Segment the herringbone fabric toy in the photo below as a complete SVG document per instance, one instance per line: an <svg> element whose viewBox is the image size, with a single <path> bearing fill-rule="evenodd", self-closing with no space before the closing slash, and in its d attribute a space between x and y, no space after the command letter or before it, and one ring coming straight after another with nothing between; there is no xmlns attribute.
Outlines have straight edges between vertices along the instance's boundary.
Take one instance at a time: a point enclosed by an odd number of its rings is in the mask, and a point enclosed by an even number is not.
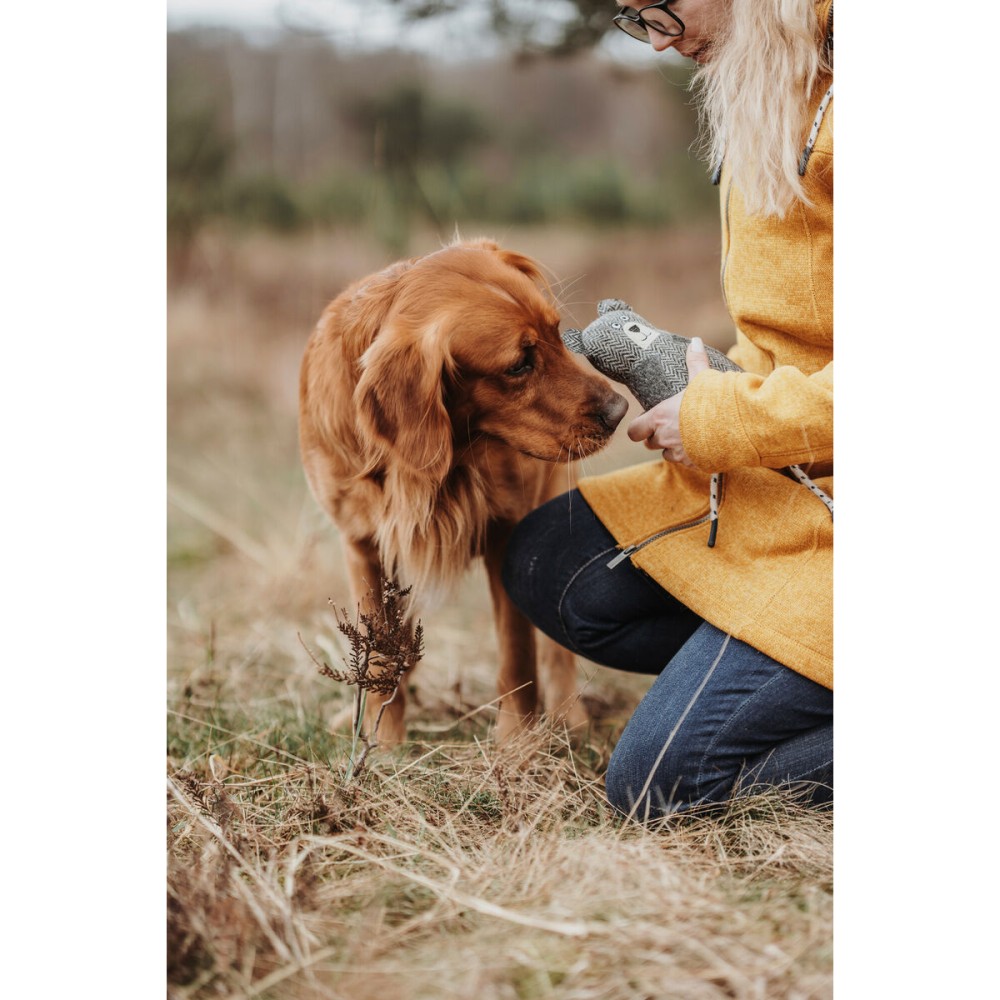
<svg viewBox="0 0 1000 1000"><path fill-rule="evenodd" d="M585 356L603 375L626 386L646 410L683 390L688 384L687 353L690 339L653 327L621 300L605 299L598 303L598 318L583 330L569 329L563 332L562 339L571 351ZM710 489L710 532L708 546L714 546L718 528L718 501L721 474L713 474ZM797 466L789 466L785 471L815 494L828 508L832 518L834 501ZM722 371L743 371L740 367L716 349L706 346L710 367Z"/></svg>

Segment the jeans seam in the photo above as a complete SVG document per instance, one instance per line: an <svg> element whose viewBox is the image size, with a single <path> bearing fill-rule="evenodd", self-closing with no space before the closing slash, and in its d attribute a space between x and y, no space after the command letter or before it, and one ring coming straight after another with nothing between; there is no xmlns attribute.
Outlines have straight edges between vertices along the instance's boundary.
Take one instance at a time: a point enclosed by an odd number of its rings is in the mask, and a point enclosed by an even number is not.
<svg viewBox="0 0 1000 1000"><path fill-rule="evenodd" d="M834 761L832 758L822 763L811 766L804 773L787 775L785 781L789 786L798 783L810 783L828 786L826 782L809 777L819 771L825 771L833 765ZM745 791L758 787L770 787L763 785L758 785L755 780L741 790ZM736 784L742 783L746 769L744 768L737 777Z"/></svg>
<svg viewBox="0 0 1000 1000"><path fill-rule="evenodd" d="M834 762L833 758L832 758L822 764L811 767L804 773L807 775L819 770L820 770L830 767ZM798 775L794 777L789 777L789 781L798 781L809 780L803 775Z"/></svg>
<svg viewBox="0 0 1000 1000"><path fill-rule="evenodd" d="M722 736L731 728L733 721L745 708L749 704L760 695L773 683L779 680L779 675L773 675L762 686L749 693L738 706L734 709L706 747L699 763L698 777L696 783L696 794L700 798L705 780L703 776L707 761L711 758L713 749L719 742ZM733 779L738 779L738 773Z"/></svg>
<svg viewBox="0 0 1000 1000"><path fill-rule="evenodd" d="M579 575L583 573L593 562L606 556L610 553L617 551L618 546L611 546L595 555L576 570L567 582L560 594L557 605L557 611L559 622L566 640L567 646L580 655L585 655L570 638L563 612L563 608L566 596L570 588L574 583Z"/></svg>

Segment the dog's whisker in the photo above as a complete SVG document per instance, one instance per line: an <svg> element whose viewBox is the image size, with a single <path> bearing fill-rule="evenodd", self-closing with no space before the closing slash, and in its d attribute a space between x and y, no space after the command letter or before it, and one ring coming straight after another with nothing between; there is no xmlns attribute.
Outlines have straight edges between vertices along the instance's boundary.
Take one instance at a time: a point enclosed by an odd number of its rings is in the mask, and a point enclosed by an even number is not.
<svg viewBox="0 0 1000 1000"><path fill-rule="evenodd" d="M580 274L572 278L566 277L555 281L554 285L559 288L560 292L571 288L583 280L585 276L584 274Z"/></svg>
<svg viewBox="0 0 1000 1000"><path fill-rule="evenodd" d="M573 453L572 449L567 449L566 476L567 480L568 512L569 528L571 534L572 531L572 507L573 499L572 495L573 483Z"/></svg>
<svg viewBox="0 0 1000 1000"><path fill-rule="evenodd" d="M587 457L586 450L578 438L579 460L581 468L581 472L586 475L591 474L587 469Z"/></svg>
<svg viewBox="0 0 1000 1000"><path fill-rule="evenodd" d="M567 302L561 304L561 310L570 313L569 318L571 323L576 323L571 311L574 307L583 306L587 307L589 311L593 311L595 307L595 303L590 300L581 300L577 301Z"/></svg>
<svg viewBox="0 0 1000 1000"><path fill-rule="evenodd" d="M584 274L571 279L564 279L554 284L553 289L558 307L561 311L567 309L572 305L584 303L566 303L565 296L571 291L584 279Z"/></svg>

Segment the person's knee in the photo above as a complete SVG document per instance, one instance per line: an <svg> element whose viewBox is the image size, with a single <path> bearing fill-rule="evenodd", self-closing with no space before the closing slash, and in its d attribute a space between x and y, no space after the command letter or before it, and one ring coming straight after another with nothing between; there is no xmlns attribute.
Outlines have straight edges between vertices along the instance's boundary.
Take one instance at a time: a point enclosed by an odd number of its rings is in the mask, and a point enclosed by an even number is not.
<svg viewBox="0 0 1000 1000"><path fill-rule="evenodd" d="M671 748L661 757L663 742L644 740L626 732L612 754L605 776L605 790L608 801L616 810L627 815L631 813L636 819L656 818L678 810L698 798L698 765L681 747Z"/></svg>
<svg viewBox="0 0 1000 1000"><path fill-rule="evenodd" d="M622 622L608 619L599 588L588 586L586 571L582 571L570 583L559 596L557 611L561 625L567 637L577 649L588 651L601 663L604 659L599 652L605 644L615 639Z"/></svg>
<svg viewBox="0 0 1000 1000"><path fill-rule="evenodd" d="M616 543L578 495L571 494L568 500L565 495L536 508L515 526L508 541L501 571L501 582L515 606L537 626L561 643L581 655L598 655L604 644L615 641L621 623L608 614L609 587L615 586L606 569L606 557L615 551ZM567 513L575 502L575 518L571 520Z"/></svg>
<svg viewBox="0 0 1000 1000"><path fill-rule="evenodd" d="M532 609L542 605L554 611L563 598L566 587L566 576L575 577L576 562L592 543L584 522L584 512L580 508L582 500L577 503L577 534L572 533L567 513L568 502L564 496L547 502L529 513L514 527L507 544L501 571L501 582L512 600L529 618ZM591 521L597 523L592 514Z"/></svg>
<svg viewBox="0 0 1000 1000"><path fill-rule="evenodd" d="M539 589L544 589L544 585L538 578L545 566L538 556L540 539L544 532L544 522L535 510L516 525L508 541L501 571L501 581L510 598L523 612L532 605Z"/></svg>
<svg viewBox="0 0 1000 1000"><path fill-rule="evenodd" d="M629 813L635 800L635 796L640 789L632 789L629 774L629 769L624 762L622 754L617 747L609 762L605 777L605 791L608 802L617 811L624 814Z"/></svg>

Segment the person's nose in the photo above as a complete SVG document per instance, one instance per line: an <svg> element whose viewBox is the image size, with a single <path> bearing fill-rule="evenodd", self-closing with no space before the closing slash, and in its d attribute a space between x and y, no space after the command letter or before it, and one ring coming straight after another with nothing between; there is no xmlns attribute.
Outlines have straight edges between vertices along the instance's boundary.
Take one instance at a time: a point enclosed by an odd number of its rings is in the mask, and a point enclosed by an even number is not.
<svg viewBox="0 0 1000 1000"><path fill-rule="evenodd" d="M679 40L678 37L667 35L661 32L651 28L647 28L647 32L652 48L659 53L671 47Z"/></svg>

